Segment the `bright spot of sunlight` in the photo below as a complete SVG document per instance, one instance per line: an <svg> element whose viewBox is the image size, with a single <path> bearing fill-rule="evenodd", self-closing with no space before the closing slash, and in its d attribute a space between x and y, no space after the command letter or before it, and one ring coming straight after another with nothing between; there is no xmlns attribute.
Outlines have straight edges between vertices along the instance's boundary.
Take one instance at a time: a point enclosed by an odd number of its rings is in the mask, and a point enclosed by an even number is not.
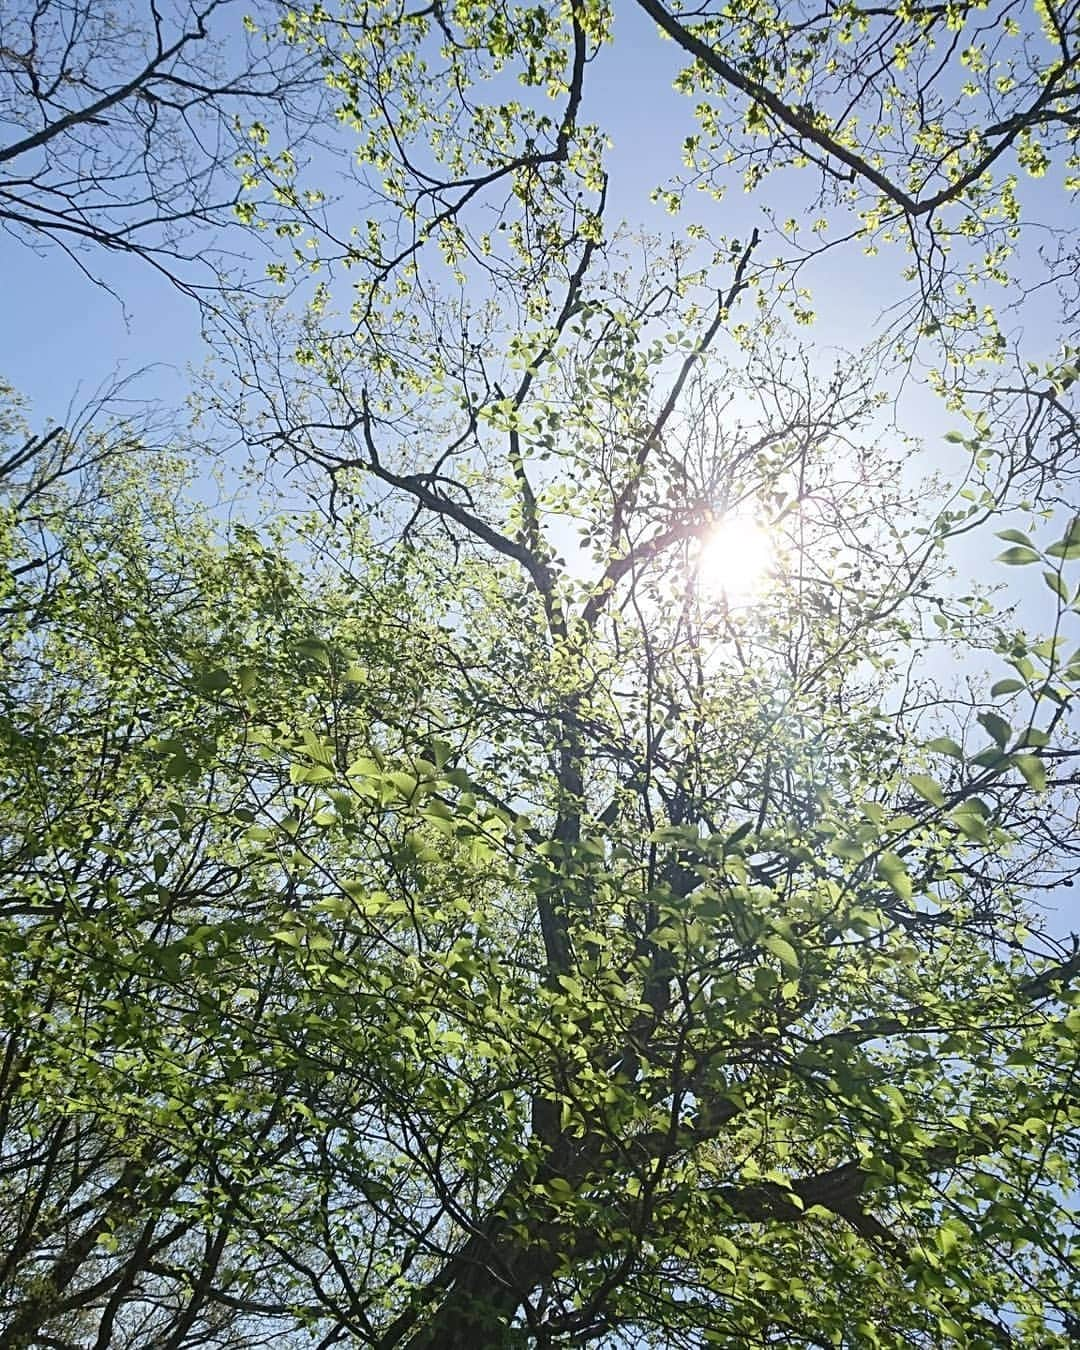
<svg viewBox="0 0 1080 1350"><path fill-rule="evenodd" d="M703 590L731 601L747 601L758 591L764 582L773 552L767 532L749 516L733 515L720 520L703 539L697 565L699 583Z"/></svg>

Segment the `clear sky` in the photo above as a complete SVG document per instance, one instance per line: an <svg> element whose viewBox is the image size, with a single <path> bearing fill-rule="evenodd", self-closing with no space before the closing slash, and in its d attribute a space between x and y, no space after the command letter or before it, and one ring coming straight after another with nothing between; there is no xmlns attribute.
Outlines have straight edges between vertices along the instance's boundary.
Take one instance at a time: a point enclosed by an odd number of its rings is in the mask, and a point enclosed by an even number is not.
<svg viewBox="0 0 1080 1350"><path fill-rule="evenodd" d="M147 397L183 398L183 367L189 362L202 360L199 317L194 304L139 259L88 255L86 261L114 287L114 295L95 285L57 248L36 252L0 230L0 374L32 401L36 417L62 420L68 406L117 373L129 374L149 365L158 367L142 384Z"/></svg>

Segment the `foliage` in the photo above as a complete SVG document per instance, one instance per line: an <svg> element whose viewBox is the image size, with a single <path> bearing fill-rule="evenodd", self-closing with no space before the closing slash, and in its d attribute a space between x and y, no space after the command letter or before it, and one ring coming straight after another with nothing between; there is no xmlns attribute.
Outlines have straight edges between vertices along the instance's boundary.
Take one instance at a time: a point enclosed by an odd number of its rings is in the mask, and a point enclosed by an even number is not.
<svg viewBox="0 0 1080 1350"><path fill-rule="evenodd" d="M1026 230L1046 211L1029 185L1046 175L1073 197L1079 185L1076 150L1078 96L1075 4L826 5L760 3L678 5L639 0L636 7L686 62L675 84L693 103L693 131L657 168L657 194L672 212L690 210L699 238L736 209L704 213L692 203L698 190L721 200L737 186L759 195L783 169L802 169L789 221L773 223L784 263L798 272L817 255L856 239L868 255L893 242L906 250L905 279L914 287L918 306L900 311L904 342L932 333L952 349L1000 357L1005 340L982 290L1016 281ZM359 275L358 320L407 293L396 286L427 275L426 258L436 251L463 273L512 280L522 305L534 318L544 305L542 282L575 243L599 236L605 180L605 131L589 119L591 66L606 63L617 72L622 15L600 0L544 6L459 4L406 11L396 4L339 3L291 9L284 23L293 40L322 53L341 124L356 131L355 176L368 217L328 236L322 221L310 215L298 256L310 261L312 247ZM1069 241L1058 214L1039 224Z"/></svg>
<svg viewBox="0 0 1080 1350"><path fill-rule="evenodd" d="M3 719L3 1117L3 1320L5 1344L275 1344L276 1327L302 1324L320 1312L307 1261L323 1268L318 1211L304 1201L284 1255L275 1256L275 1236L298 1195L291 1181L301 1157L322 1142L304 1082L328 1048L317 1025L329 987L310 988L281 935L317 883L319 828L289 775L292 744L315 729L335 735L343 764L351 757L380 735L373 709L386 695L393 644L395 708L407 688L408 606L399 583L340 582L317 593L282 555L303 537L277 529L261 538L248 526L216 539L195 505L177 496L182 465L160 453L147 463L110 458L79 501L50 487L56 463L43 450L20 513L9 516ZM350 663L331 667L319 634L329 629ZM25 527L49 507L48 557L38 556L41 534ZM383 751L399 749L399 735L384 727Z"/></svg>
<svg viewBox="0 0 1080 1350"><path fill-rule="evenodd" d="M1070 177L1075 140L1074 13L1056 8L641 6L691 61L678 82L698 102L688 172L717 194L734 180L763 195L786 167L818 173L808 199L864 250L903 239L915 291L886 344L828 361L791 341L782 315L809 322L808 251L767 216L722 235L695 221L670 245L609 226L606 137L587 120L590 66L619 48L606 5L343 4L276 11L275 37L325 71L354 176L335 207L307 206L289 164L279 182L290 223L272 277L309 268L315 287L304 310L240 296L218 338L219 368L200 393L207 426L231 425L268 477L295 472L322 512L236 525L184 494L185 463L132 426L91 421L34 437L5 413L4 768L0 1209L16 1240L0 1276L0 1345L355 1344L385 1349L495 1345L1068 1347L1076 1335L1080 951L1041 912L1074 883L1080 523L1052 512L1077 469L1071 347L1014 369L986 288L1023 302L1021 171ZM897 376L928 355L961 427L940 478L922 482L888 407ZM961 540L997 532L1004 576L1039 575L1040 634L950 569ZM749 516L767 530L773 557L759 590L709 586L702 557L712 535ZM670 179L660 197L688 213L688 185Z"/></svg>
<svg viewBox="0 0 1080 1350"><path fill-rule="evenodd" d="M621 1327L668 1344L829 1343L1066 1344L1071 1235L1061 1212L1073 1178L1074 957L1040 957L1024 892L1062 863L1048 819L1046 742L1077 672L1061 667L1052 701L1037 651L1008 650L1036 711L1014 729L989 707L978 716L989 746L912 743L891 657L937 549L914 535L897 582L898 529L875 545L875 532L917 504L897 497L859 515L860 479L842 487L834 444L868 414L835 387L800 392L824 429L811 447L761 429L772 456L726 453L713 439L702 457L729 492L801 482L820 507L820 532L857 528L858 557L796 552L772 606L739 610L699 592L689 559L639 546L630 598L565 576L531 601L515 573L429 546L384 575L362 532L334 530L335 570L304 582L288 555L329 549L324 527L217 538L177 496L167 460L108 462L83 509L51 514L48 582L27 557L21 516L12 513L5 791L5 1228L16 1234L3 1285L8 1342L257 1344L303 1326L370 1344L454 1344L465 1337L571 1340ZM1066 538L1044 560L1062 577L1076 544ZM886 467L864 446L864 481L881 482ZM564 409L569 443L585 434Z"/></svg>

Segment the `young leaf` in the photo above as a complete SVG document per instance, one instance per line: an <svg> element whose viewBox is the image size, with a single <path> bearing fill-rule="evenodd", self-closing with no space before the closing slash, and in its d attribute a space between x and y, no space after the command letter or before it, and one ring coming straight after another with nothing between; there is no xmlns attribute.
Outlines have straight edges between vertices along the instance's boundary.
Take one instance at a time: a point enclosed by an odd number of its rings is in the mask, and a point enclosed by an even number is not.
<svg viewBox="0 0 1080 1350"><path fill-rule="evenodd" d="M985 818L974 802L966 802L951 812L949 818L965 837L980 843L987 843L989 837Z"/></svg>
<svg viewBox="0 0 1080 1350"><path fill-rule="evenodd" d="M1023 546L1015 546L998 555L995 561L1011 566L1026 565L1040 561L1041 555L1032 548Z"/></svg>
<svg viewBox="0 0 1080 1350"><path fill-rule="evenodd" d="M1004 749L1012 735L1012 726L997 714L990 712L985 712L978 715L977 720L986 730L998 746Z"/></svg>
<svg viewBox="0 0 1080 1350"><path fill-rule="evenodd" d="M1019 770L1029 785L1038 790L1044 790L1047 785L1047 777L1044 763L1038 756L1030 755L1014 755L1010 762Z"/></svg>
<svg viewBox="0 0 1080 1350"><path fill-rule="evenodd" d="M1044 571L1042 575L1045 583L1060 599L1067 603L1069 599L1069 590L1067 585L1060 573L1055 571Z"/></svg>
<svg viewBox="0 0 1080 1350"><path fill-rule="evenodd" d="M774 934L770 934L763 939L763 946L778 957L784 967L793 972L797 973L800 968L799 958L793 946L786 939Z"/></svg>
<svg viewBox="0 0 1080 1350"><path fill-rule="evenodd" d="M1059 558L1065 561L1070 561L1080 558L1080 515L1076 515L1072 520L1065 534L1061 539L1050 545L1046 551L1048 556Z"/></svg>
<svg viewBox="0 0 1080 1350"><path fill-rule="evenodd" d="M901 859L893 852L884 852L879 856L876 866L876 874L888 884L895 893L904 901L910 901L913 893L912 882Z"/></svg>
<svg viewBox="0 0 1080 1350"><path fill-rule="evenodd" d="M928 776L920 774L914 774L909 777L909 782L918 794L931 804L937 807L942 807L945 803L945 796L939 784L933 779Z"/></svg>

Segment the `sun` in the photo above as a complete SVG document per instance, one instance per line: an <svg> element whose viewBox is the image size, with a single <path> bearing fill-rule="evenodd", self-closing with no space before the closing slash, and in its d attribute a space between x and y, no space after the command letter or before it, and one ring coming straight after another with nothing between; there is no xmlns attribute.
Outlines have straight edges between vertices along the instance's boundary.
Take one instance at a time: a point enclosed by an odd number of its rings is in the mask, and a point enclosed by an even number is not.
<svg viewBox="0 0 1080 1350"><path fill-rule="evenodd" d="M773 555L773 548L768 534L751 516L733 515L718 521L703 539L697 561L697 572L699 584L703 590L715 596L721 596L730 603L750 600L760 590L766 578Z"/></svg>

